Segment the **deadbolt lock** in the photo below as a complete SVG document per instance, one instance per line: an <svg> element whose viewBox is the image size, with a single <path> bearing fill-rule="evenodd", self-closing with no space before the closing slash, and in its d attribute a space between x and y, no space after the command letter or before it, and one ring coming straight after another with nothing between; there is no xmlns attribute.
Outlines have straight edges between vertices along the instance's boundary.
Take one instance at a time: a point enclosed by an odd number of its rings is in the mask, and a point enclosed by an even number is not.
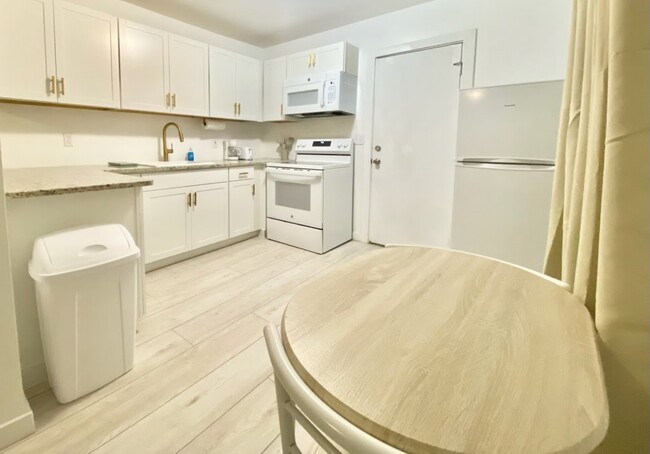
<svg viewBox="0 0 650 454"><path fill-rule="evenodd" d="M380 152L382 148L380 147L382 146L376 145L374 148L376 152Z"/></svg>

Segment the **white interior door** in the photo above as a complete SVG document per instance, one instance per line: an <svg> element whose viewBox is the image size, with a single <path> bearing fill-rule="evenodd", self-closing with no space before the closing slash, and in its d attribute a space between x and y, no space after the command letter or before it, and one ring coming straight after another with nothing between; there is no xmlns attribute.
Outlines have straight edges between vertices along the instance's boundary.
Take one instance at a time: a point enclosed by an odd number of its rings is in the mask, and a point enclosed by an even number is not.
<svg viewBox="0 0 650 454"><path fill-rule="evenodd" d="M118 43L118 19L113 16L67 2L56 2L55 6L56 58L59 81L59 99L62 103L116 108L120 106L119 62Z"/></svg>
<svg viewBox="0 0 650 454"><path fill-rule="evenodd" d="M170 90L172 94L172 111L181 114L209 116L209 68L208 45L206 44L175 35L169 35L170 77Z"/></svg>
<svg viewBox="0 0 650 454"><path fill-rule="evenodd" d="M376 62L373 137L369 239L376 244L415 244L448 247L450 243L456 130L460 67L453 65L461 59L461 44L456 44L379 58Z"/></svg>
<svg viewBox="0 0 650 454"><path fill-rule="evenodd" d="M17 99L58 102L54 84L56 76L53 7L52 0L0 0L0 58L3 68L0 72L0 97Z"/></svg>
<svg viewBox="0 0 650 454"><path fill-rule="evenodd" d="M122 108L145 111L164 112L169 111L169 66L168 33L157 29L120 19L119 23Z"/></svg>

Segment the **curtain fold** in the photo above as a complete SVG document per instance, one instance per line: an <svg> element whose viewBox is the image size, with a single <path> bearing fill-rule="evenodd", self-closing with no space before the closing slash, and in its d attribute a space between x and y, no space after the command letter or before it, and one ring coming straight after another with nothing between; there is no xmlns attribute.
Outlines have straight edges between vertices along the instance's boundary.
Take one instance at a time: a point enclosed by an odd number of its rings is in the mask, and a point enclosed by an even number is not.
<svg viewBox="0 0 650 454"><path fill-rule="evenodd" d="M545 268L545 272L568 283L591 312L601 340L601 351L606 378L610 405L610 426L608 435L597 452L616 453L650 453L650 107L650 0L574 0L569 58L561 118Z"/></svg>

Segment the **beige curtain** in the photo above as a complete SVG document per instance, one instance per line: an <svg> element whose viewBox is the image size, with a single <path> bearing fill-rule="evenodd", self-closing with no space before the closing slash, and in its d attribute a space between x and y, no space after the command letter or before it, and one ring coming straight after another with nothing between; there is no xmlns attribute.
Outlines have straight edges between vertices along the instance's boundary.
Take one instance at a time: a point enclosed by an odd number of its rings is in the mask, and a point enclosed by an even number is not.
<svg viewBox="0 0 650 454"><path fill-rule="evenodd" d="M610 410L609 432L597 453L650 453L650 119L650 0L574 0L571 40L558 147L545 272L570 284L575 295L582 299L592 314L601 340L601 354L606 377Z"/></svg>

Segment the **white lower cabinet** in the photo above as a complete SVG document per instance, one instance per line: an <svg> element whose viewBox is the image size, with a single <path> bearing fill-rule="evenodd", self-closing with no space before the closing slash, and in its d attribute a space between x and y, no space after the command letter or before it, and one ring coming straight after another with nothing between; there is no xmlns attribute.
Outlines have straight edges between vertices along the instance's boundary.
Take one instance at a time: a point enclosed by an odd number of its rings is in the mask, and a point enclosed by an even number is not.
<svg viewBox="0 0 650 454"><path fill-rule="evenodd" d="M143 197L145 249L145 262L149 263L188 251L192 248L191 239L191 209L188 199L189 191L185 188L174 188L149 191L144 192Z"/></svg>
<svg viewBox="0 0 650 454"><path fill-rule="evenodd" d="M205 246L228 239L229 235L228 208L229 201L228 192L228 182L193 187L191 225L192 247L197 248Z"/></svg>
<svg viewBox="0 0 650 454"><path fill-rule="evenodd" d="M253 179L240 181L230 182L230 238L255 231L255 184Z"/></svg>
<svg viewBox="0 0 650 454"><path fill-rule="evenodd" d="M144 189L143 194L145 253L145 263L151 263L214 244L260 229L256 193L256 175L252 166L225 169L158 174L153 175L154 185Z"/></svg>

